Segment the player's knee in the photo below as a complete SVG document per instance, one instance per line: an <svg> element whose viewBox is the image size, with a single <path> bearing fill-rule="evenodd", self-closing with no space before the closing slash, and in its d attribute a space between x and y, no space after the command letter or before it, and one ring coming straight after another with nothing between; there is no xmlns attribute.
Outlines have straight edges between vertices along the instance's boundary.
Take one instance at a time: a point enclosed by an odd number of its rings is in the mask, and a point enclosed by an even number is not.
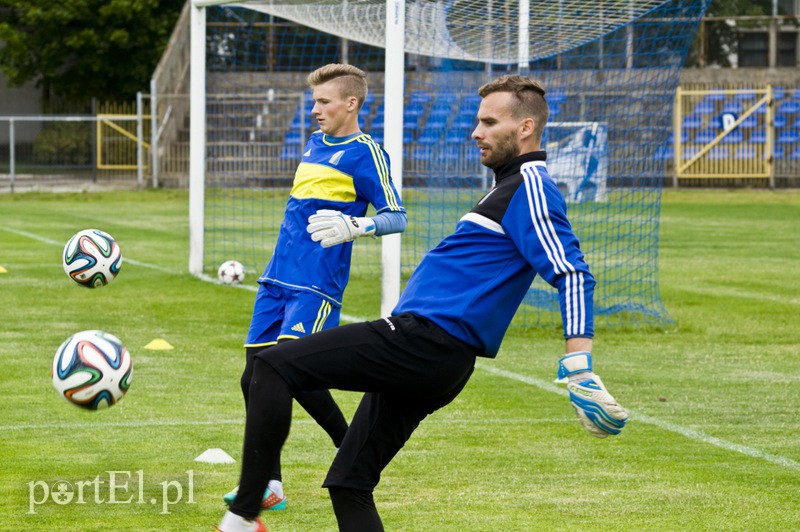
<svg viewBox="0 0 800 532"><path fill-rule="evenodd" d="M262 346L253 347L249 345L246 349L246 364L240 379L240 386L245 400L245 404L247 404L249 397L250 383L253 376L253 364L255 359L255 355L266 348Z"/></svg>

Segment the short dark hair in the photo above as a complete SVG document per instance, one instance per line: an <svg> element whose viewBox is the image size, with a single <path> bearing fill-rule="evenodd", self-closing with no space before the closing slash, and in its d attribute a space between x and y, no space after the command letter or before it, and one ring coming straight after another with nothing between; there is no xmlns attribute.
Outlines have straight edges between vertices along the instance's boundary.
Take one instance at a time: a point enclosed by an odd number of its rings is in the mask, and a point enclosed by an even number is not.
<svg viewBox="0 0 800 532"><path fill-rule="evenodd" d="M499 92L509 92L515 96L516 103L512 105L511 110L512 117L517 121L530 116L535 121L534 134L540 143L544 129L549 117L549 108L545 99L545 89L541 83L519 75L505 75L485 84L478 90L478 94L483 98L492 93Z"/></svg>
<svg viewBox="0 0 800 532"><path fill-rule="evenodd" d="M338 80L341 94L343 98L353 97L357 98L359 110L366 98L368 88L365 72L354 66L347 64L332 63L317 69L307 76L307 82L310 87L314 87L335 79Z"/></svg>

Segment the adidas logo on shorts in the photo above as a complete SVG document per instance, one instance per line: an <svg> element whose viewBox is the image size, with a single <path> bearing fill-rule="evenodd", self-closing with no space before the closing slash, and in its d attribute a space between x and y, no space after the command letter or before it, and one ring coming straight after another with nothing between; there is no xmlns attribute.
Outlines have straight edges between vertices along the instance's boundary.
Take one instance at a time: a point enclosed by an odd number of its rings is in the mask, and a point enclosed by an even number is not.
<svg viewBox="0 0 800 532"><path fill-rule="evenodd" d="M299 322L290 328L292 330L303 334L307 333L306 332L302 323L303 322Z"/></svg>

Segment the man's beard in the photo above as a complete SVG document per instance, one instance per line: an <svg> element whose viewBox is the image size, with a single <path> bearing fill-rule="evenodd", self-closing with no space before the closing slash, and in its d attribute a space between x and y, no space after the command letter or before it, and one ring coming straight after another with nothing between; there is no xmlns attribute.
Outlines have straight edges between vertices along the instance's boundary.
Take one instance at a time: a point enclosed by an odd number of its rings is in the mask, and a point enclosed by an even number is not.
<svg viewBox="0 0 800 532"><path fill-rule="evenodd" d="M505 165L512 159L516 157L520 154L520 147L516 139L515 131L511 133L503 139L498 140L496 146L492 148L490 154L481 161L487 167L495 170Z"/></svg>

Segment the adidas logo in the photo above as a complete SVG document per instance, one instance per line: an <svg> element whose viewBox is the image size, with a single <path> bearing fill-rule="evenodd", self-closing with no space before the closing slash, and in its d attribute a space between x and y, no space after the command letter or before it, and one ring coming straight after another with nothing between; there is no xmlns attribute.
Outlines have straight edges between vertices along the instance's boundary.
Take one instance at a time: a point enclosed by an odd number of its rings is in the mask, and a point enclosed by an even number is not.
<svg viewBox="0 0 800 532"><path fill-rule="evenodd" d="M292 330L303 334L307 333L306 332L302 323L303 322L299 322L290 328Z"/></svg>
<svg viewBox="0 0 800 532"><path fill-rule="evenodd" d="M339 163L344 153L344 150L341 150L337 152L328 160L330 164L335 166Z"/></svg>
<svg viewBox="0 0 800 532"><path fill-rule="evenodd" d="M311 155L311 150L310 148L302 155L305 157L307 157Z"/></svg>

